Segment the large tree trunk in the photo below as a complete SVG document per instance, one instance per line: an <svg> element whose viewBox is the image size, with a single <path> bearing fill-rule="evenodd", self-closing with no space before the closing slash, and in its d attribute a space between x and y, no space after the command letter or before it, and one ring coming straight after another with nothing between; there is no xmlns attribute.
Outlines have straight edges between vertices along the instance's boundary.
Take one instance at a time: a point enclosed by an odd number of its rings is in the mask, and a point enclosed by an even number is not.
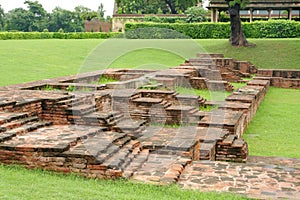
<svg viewBox="0 0 300 200"><path fill-rule="evenodd" d="M172 2L171 0L165 0L166 3L170 9L172 14L177 14L177 12L175 6Z"/></svg>
<svg viewBox="0 0 300 200"><path fill-rule="evenodd" d="M240 16L240 4L237 3L232 6L230 5L230 1L228 1L230 17L231 29L230 42L232 46L255 46L255 45L248 42L242 30L242 26Z"/></svg>

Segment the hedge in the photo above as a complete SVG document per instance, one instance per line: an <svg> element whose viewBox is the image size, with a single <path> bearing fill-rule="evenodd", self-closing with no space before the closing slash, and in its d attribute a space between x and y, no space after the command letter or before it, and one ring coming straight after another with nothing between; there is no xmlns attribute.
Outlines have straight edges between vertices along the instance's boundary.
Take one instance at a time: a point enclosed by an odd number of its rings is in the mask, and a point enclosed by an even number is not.
<svg viewBox="0 0 300 200"><path fill-rule="evenodd" d="M202 39L217 38L215 39L230 38L230 23L163 23L157 23L143 22L141 23L125 23L125 29L126 37L134 39L150 39L157 38L155 39L172 38L185 38ZM258 21L250 23L246 22L242 24L244 33L247 38L291 38L300 37L300 24L299 22L283 20L272 20L268 21ZM171 35L163 32L168 31L173 33Z"/></svg>
<svg viewBox="0 0 300 200"><path fill-rule="evenodd" d="M117 33L113 32L109 33L99 32L78 32L70 33L50 32L0 32L0 40L14 40L35 39L105 39L119 37L123 37L123 33Z"/></svg>

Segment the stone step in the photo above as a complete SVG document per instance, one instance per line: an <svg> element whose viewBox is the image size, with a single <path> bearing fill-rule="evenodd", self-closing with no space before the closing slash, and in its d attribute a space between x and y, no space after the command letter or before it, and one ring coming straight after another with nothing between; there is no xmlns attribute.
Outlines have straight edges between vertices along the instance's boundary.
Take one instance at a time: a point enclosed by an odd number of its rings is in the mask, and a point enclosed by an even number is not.
<svg viewBox="0 0 300 200"><path fill-rule="evenodd" d="M125 164L127 159L130 159L129 156L131 154L130 150L123 148L122 148L112 156L103 163L104 166L107 166L107 168L115 170L121 170L123 165Z"/></svg>
<svg viewBox="0 0 300 200"><path fill-rule="evenodd" d="M28 117L28 113L16 113L4 112L0 112L0 125L11 122L12 121Z"/></svg>
<svg viewBox="0 0 300 200"><path fill-rule="evenodd" d="M107 132L106 128L102 127L100 132L98 132L95 136L91 136L87 138L82 140L81 144L77 145L73 147L68 151L64 153L66 156L80 158L85 157L89 157L90 163L91 164L95 165L94 164L98 165L103 163L106 160L112 156L117 152L118 152L121 147L128 143L128 140L125 134L113 132Z"/></svg>
<svg viewBox="0 0 300 200"><path fill-rule="evenodd" d="M120 122L123 118L125 116L119 112L109 112L105 113L105 112L98 111L84 116L83 118L85 122L92 125L109 126L113 126Z"/></svg>
<svg viewBox="0 0 300 200"><path fill-rule="evenodd" d="M51 126L52 124L52 122L38 121L32 121L25 124L24 125L17 128L12 129L1 134L0 137L0 142L6 141L9 140L14 137L18 135L24 134L47 126Z"/></svg>
<svg viewBox="0 0 300 200"><path fill-rule="evenodd" d="M138 171L142 166L148 159L150 152L149 154L149 149L145 149L141 151L140 151L138 147L138 150L136 154L129 165L128 166L124 168L123 175L124 178L129 178L133 176L134 172Z"/></svg>
<svg viewBox="0 0 300 200"><path fill-rule="evenodd" d="M78 105L80 106L75 106L66 110L67 114L81 116L89 114L96 111L95 105Z"/></svg>
<svg viewBox="0 0 300 200"><path fill-rule="evenodd" d="M123 120L120 122L115 126L114 127L115 130L117 130L121 131L125 133L135 133L135 132L140 130L141 128L142 127L146 125L147 123L147 121L143 120L137 120L125 119L127 120Z"/></svg>
<svg viewBox="0 0 300 200"><path fill-rule="evenodd" d="M84 102L87 100L84 98L72 98L70 99L64 100L57 103L58 107L59 106L65 105L69 107L75 106L78 106L84 104Z"/></svg>
<svg viewBox="0 0 300 200"><path fill-rule="evenodd" d="M184 169L191 161L190 159L185 158L175 155L163 155L157 154L154 152L149 155L147 160L142 165L133 175L132 177L134 180L157 184L173 184L177 182L180 176Z"/></svg>
<svg viewBox="0 0 300 200"><path fill-rule="evenodd" d="M0 129L1 131L1 129L5 131L11 130L12 129L17 128L21 126L30 122L35 122L39 120L40 119L36 116L31 117L25 118L24 118L12 121L8 123L2 125Z"/></svg>
<svg viewBox="0 0 300 200"><path fill-rule="evenodd" d="M121 138L116 141L110 146L108 148L104 153L100 152L97 157L97 162L101 161L101 164L111 169L121 169L122 165L127 163L131 161L132 160L127 161L126 159L130 159L129 155L131 152L134 147L135 149L136 144L140 144L137 142L132 142L130 137L124 136L126 137Z"/></svg>

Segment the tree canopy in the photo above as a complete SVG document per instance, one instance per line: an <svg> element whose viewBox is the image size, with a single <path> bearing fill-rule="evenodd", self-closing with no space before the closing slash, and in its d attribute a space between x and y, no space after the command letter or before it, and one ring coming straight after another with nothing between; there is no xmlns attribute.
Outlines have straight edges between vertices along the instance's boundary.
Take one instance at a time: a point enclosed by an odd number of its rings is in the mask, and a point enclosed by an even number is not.
<svg viewBox="0 0 300 200"><path fill-rule="evenodd" d="M13 31L11 30L28 32L31 31L43 31L47 30L53 32L57 32L58 30L62 30L65 32L79 32L84 30L84 21L87 20L99 19L104 20L104 16L105 12L103 4L100 5L97 11L94 11L86 7L82 6L78 6L72 11L66 10L59 7L54 8L51 13L48 13L38 1L34 1L26 0L23 4L27 5L27 9L21 8L16 8L5 13L0 4L0 30Z"/></svg>
<svg viewBox="0 0 300 200"><path fill-rule="evenodd" d="M118 8L118 13L121 14L175 14L184 13L185 10L190 7L197 5L202 0L116 0L116 1Z"/></svg>

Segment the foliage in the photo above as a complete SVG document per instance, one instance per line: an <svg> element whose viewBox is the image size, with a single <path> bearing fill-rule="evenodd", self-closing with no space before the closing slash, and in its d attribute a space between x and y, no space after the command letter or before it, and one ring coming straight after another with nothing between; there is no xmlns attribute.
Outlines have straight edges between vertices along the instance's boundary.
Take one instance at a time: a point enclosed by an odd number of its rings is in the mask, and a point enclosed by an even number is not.
<svg viewBox="0 0 300 200"><path fill-rule="evenodd" d="M186 12L184 13L188 15L186 21L186 22L190 23L197 22L206 22L207 20L206 16L208 13L208 11L201 7L197 6L194 6L189 8L185 11Z"/></svg>
<svg viewBox="0 0 300 200"><path fill-rule="evenodd" d="M48 28L50 32L56 32L61 29L65 32L79 32L83 31L82 19L80 17L81 14L78 12L74 12L60 8L61 7L56 7L52 12L50 15L50 20L48 23Z"/></svg>
<svg viewBox="0 0 300 200"><path fill-rule="evenodd" d="M0 30L1 32L4 28L4 19L5 15L4 10L1 5L0 3Z"/></svg>
<svg viewBox="0 0 300 200"><path fill-rule="evenodd" d="M110 38L119 37L123 35L122 33L116 33L110 32L112 33L98 32L93 32L95 33L89 32L82 32L64 33L62 28L61 31L57 32L0 32L0 40L20 40L29 39L27 40L36 39L106 39Z"/></svg>
<svg viewBox="0 0 300 200"><path fill-rule="evenodd" d="M104 20L104 16L105 12L103 5L104 4L100 4L98 11L94 11L88 8L83 6L79 6L75 7L74 11L65 10L57 6L51 13L47 13L46 11L38 1L30 1L28 0L23 3L27 5L27 9L21 8L17 8L10 11L5 15L0 5L0 30L11 31L37 32L36 31L40 32L47 28L51 32L56 32L61 29L65 32L80 32L84 30L83 24L85 20L92 20L97 19Z"/></svg>
<svg viewBox="0 0 300 200"><path fill-rule="evenodd" d="M100 77L98 84L105 84L113 82L115 82L119 81L110 77L106 76L105 77L104 75Z"/></svg>
<svg viewBox="0 0 300 200"><path fill-rule="evenodd" d="M195 39L214 38L228 38L230 31L230 27L228 23L175 23L171 24L167 23L154 23L144 22L142 23L126 23L125 26L126 37L128 38L135 39L139 38L140 39L145 39L154 38L158 39L177 38L191 38ZM150 32L154 32L154 34L149 34Z"/></svg>
<svg viewBox="0 0 300 200"><path fill-rule="evenodd" d="M224 101L225 98L231 94L231 92L219 91L218 91L200 90L191 88L183 87L177 87L175 88L176 92L177 92L184 95L196 95L204 98L208 100L220 101Z"/></svg>
<svg viewBox="0 0 300 200"><path fill-rule="evenodd" d="M250 23L244 23L243 25L244 32L246 37L250 38L291 38L300 37L300 23L298 22L287 20L271 20L269 21L264 21L262 22L258 21Z"/></svg>
<svg viewBox="0 0 300 200"><path fill-rule="evenodd" d="M179 32L181 36L180 38L187 36L194 39L219 38L217 39L225 38L229 38L230 34L230 27L229 23L191 23L187 24L181 23L175 23L171 24L167 23L156 23L142 22L140 23L129 23L125 24L126 37L131 38L144 38L142 39L153 38L160 39L164 38L168 38L168 32ZM300 37L300 24L299 22L283 20L272 20L270 21L262 21L250 23L243 23L243 27L244 31L246 37L251 38L291 38ZM153 32L158 31L162 28L161 32L166 32L166 34L161 33L157 34L149 34L150 30L154 28Z"/></svg>
<svg viewBox="0 0 300 200"><path fill-rule="evenodd" d="M160 13L166 14L170 14L168 13L175 14L182 13L188 8L192 6L194 6L200 1L196 0L145 0L133 0L135 1L129 0L117 0L116 2L118 6L119 10L118 13L121 14L162 14Z"/></svg>
<svg viewBox="0 0 300 200"><path fill-rule="evenodd" d="M186 17L162 17L158 16L146 15L145 17L141 18L137 18L137 20L141 20L145 22L149 22L162 23L184 23L186 21Z"/></svg>
<svg viewBox="0 0 300 200"><path fill-rule="evenodd" d="M239 4L241 8L245 8L246 6L250 1L251 0L227 0L225 1L229 1L229 5L232 6L236 5L234 4Z"/></svg>

